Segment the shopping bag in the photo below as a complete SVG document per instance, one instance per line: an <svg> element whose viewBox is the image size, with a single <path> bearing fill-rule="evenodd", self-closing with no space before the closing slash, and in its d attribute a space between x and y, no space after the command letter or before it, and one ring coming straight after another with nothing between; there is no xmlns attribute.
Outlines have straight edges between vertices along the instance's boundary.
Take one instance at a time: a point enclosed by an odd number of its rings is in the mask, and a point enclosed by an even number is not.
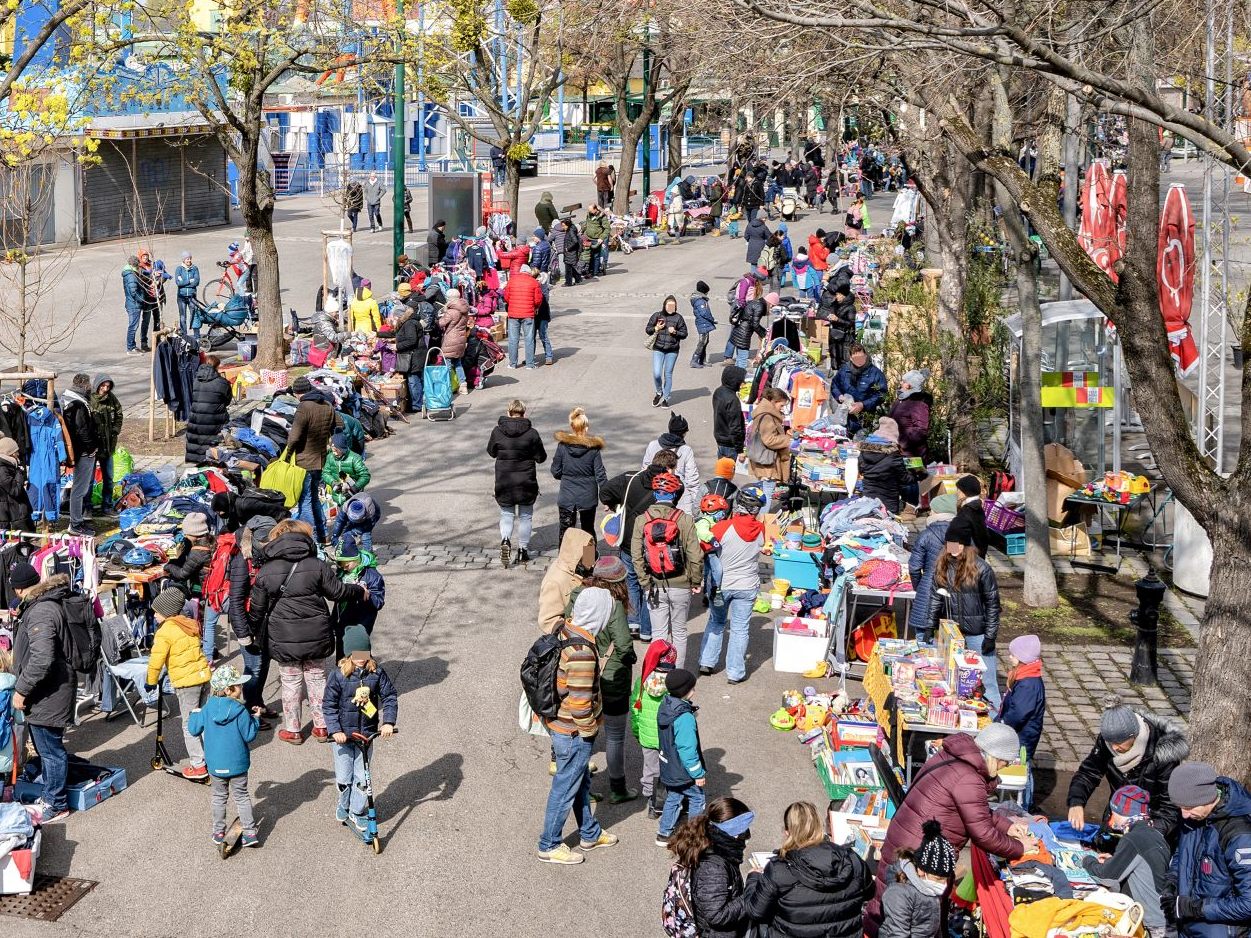
<svg viewBox="0 0 1251 938"><path fill-rule="evenodd" d="M262 474L259 487L278 491L283 494L285 508L291 508L296 505L302 492L306 475L306 470L294 464L294 455L288 450L277 460L270 463Z"/></svg>
<svg viewBox="0 0 1251 938"><path fill-rule="evenodd" d="M539 736L550 736L542 721L534 712L524 691L521 695L518 707L518 721L519 729L529 734Z"/></svg>

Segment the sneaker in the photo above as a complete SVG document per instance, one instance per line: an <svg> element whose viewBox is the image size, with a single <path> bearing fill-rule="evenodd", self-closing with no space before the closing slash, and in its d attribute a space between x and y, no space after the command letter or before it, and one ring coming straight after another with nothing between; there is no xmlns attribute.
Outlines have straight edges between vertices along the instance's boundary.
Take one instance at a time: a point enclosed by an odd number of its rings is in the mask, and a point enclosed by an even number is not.
<svg viewBox="0 0 1251 938"><path fill-rule="evenodd" d="M41 823L44 826L60 822L66 819L70 814L69 808L65 808L58 811L50 809L43 813Z"/></svg>
<svg viewBox="0 0 1251 938"><path fill-rule="evenodd" d="M257 834L244 832L241 836L240 841L240 845L245 848L259 848L260 844L259 838Z"/></svg>
<svg viewBox="0 0 1251 938"><path fill-rule="evenodd" d="M368 836L368 821L364 816L360 815L350 814L348 818L348 822L357 832L363 836Z"/></svg>
<svg viewBox="0 0 1251 938"><path fill-rule="evenodd" d="M267 732L273 729L273 724L268 720L262 718L258 718L258 730L262 732Z"/></svg>
<svg viewBox="0 0 1251 938"><path fill-rule="evenodd" d="M658 407L662 398L662 394L656 393L652 400L652 407Z"/></svg>
<svg viewBox="0 0 1251 938"><path fill-rule="evenodd" d="M550 358L549 358L545 360L544 365L547 366L553 366L554 364L554 360Z"/></svg>
<svg viewBox="0 0 1251 938"><path fill-rule="evenodd" d="M744 683L747 679L746 675L745 677L734 679L736 678L727 678L727 685L738 685Z"/></svg>
<svg viewBox="0 0 1251 938"><path fill-rule="evenodd" d="M528 564L531 559L528 549L525 547L521 547L518 551L516 561L517 564Z"/></svg>
<svg viewBox="0 0 1251 938"><path fill-rule="evenodd" d="M658 833L654 841L657 846L667 847L670 839L669 835L665 835Z"/></svg>
<svg viewBox="0 0 1251 938"><path fill-rule="evenodd" d="M503 539L500 544L500 557L501 563L504 569L508 568L510 563L511 545L509 539Z"/></svg>
<svg viewBox="0 0 1251 938"><path fill-rule="evenodd" d="M713 669L710 667L700 666L698 672L700 676L709 676L713 674Z"/></svg>
<svg viewBox="0 0 1251 938"><path fill-rule="evenodd" d="M551 863L563 865L574 865L582 863L585 859L584 855L576 852L563 843L548 851L538 851L538 857L541 861Z"/></svg>
<svg viewBox="0 0 1251 938"><path fill-rule="evenodd" d="M151 347L147 345L143 345L141 348L141 353L151 353Z"/></svg>
<svg viewBox="0 0 1251 938"><path fill-rule="evenodd" d="M663 398L658 406L664 408L671 408L672 406L668 398Z"/></svg>
<svg viewBox="0 0 1251 938"><path fill-rule="evenodd" d="M301 732L292 732L284 729L279 731L277 735L280 740L295 745L302 745L304 738Z"/></svg>
<svg viewBox="0 0 1251 938"><path fill-rule="evenodd" d="M579 845L583 851L589 851L598 847L607 847L619 844L619 838L614 834L605 831L600 834L596 841L587 843L589 842L581 841Z"/></svg>
<svg viewBox="0 0 1251 938"><path fill-rule="evenodd" d="M182 777L191 780L200 780L208 778L208 771L206 765L202 765L197 766L189 765L182 769Z"/></svg>
<svg viewBox="0 0 1251 938"><path fill-rule="evenodd" d="M225 843L225 830L222 831L217 831L212 834L212 841L214 845L219 847Z"/></svg>
<svg viewBox="0 0 1251 938"><path fill-rule="evenodd" d="M319 743L328 743L330 739L328 732L325 727L314 727L312 730L312 737Z"/></svg>
<svg viewBox="0 0 1251 938"><path fill-rule="evenodd" d="M84 522L77 524L72 524L67 528L67 532L71 535L89 537L94 536L96 532L93 527Z"/></svg>
<svg viewBox="0 0 1251 938"><path fill-rule="evenodd" d="M137 348L131 348L126 351L126 355L139 355L143 354L141 350Z"/></svg>
<svg viewBox="0 0 1251 938"><path fill-rule="evenodd" d="M612 804L620 804L635 800L639 797L639 791L634 789L627 788L619 790L611 790L609 796L609 802Z"/></svg>
<svg viewBox="0 0 1251 938"><path fill-rule="evenodd" d="M335 814L337 821L342 825L346 825L349 816L349 812L347 808L342 806L337 806Z"/></svg>

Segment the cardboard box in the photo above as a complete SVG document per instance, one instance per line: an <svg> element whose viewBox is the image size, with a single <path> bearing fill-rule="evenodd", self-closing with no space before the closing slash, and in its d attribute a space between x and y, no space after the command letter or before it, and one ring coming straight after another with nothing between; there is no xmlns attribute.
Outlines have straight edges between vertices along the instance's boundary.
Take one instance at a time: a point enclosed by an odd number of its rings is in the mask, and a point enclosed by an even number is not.
<svg viewBox="0 0 1251 938"><path fill-rule="evenodd" d="M37 862L41 851L42 833L37 828L29 848L22 850L15 850L5 856L0 862L0 895L25 895L31 893L36 873ZM22 867L27 869L23 876Z"/></svg>
<svg viewBox="0 0 1251 938"><path fill-rule="evenodd" d="M1056 443L1044 446L1047 499L1047 514L1049 521L1059 524L1064 524L1068 510L1065 506L1065 500L1087 482L1087 470L1068 448Z"/></svg>
<svg viewBox="0 0 1251 938"><path fill-rule="evenodd" d="M818 342L823 346L828 346L829 340L829 323L822 320L810 317L804 319L804 333L806 337Z"/></svg>

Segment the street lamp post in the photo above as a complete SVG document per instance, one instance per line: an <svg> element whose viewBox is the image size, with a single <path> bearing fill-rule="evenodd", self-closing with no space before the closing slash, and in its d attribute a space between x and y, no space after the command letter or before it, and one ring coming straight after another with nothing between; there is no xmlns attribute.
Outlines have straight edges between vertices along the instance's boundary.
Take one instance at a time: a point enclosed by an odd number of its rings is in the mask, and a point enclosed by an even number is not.
<svg viewBox="0 0 1251 938"><path fill-rule="evenodd" d="M651 194L651 146L652 115L649 110L648 121L644 131L642 177L644 203ZM642 73L643 89L642 106L647 108L649 99L650 71L651 64L650 35L650 28L645 26L646 30L642 55Z"/></svg>
<svg viewBox="0 0 1251 938"><path fill-rule="evenodd" d="M392 168L393 190L393 284L399 273L398 256L404 252L405 233L404 214L406 137L405 128L405 66L401 60L395 65L393 114ZM402 29L404 21L404 0L396 0L396 11Z"/></svg>

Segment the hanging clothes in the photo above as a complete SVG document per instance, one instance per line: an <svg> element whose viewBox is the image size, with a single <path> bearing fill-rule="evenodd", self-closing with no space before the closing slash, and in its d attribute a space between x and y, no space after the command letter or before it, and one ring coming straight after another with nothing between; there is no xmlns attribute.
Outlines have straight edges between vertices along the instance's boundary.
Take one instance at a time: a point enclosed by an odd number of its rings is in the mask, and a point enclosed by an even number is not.
<svg viewBox="0 0 1251 938"><path fill-rule="evenodd" d="M156 394L169 408L176 420L186 421L190 412L195 376L200 364L198 348L177 334L158 340L153 365L153 372Z"/></svg>
<svg viewBox="0 0 1251 938"><path fill-rule="evenodd" d="M41 404L31 409L27 415L31 439L31 449L28 476L31 488L32 515L34 520L53 522L58 519L60 508L59 490L60 466L68 457L61 424L56 415L46 406Z"/></svg>
<svg viewBox="0 0 1251 938"><path fill-rule="evenodd" d="M26 412L17 402L9 397L0 402L0 435L14 439L19 449L19 461L24 465L29 462L31 442Z"/></svg>

